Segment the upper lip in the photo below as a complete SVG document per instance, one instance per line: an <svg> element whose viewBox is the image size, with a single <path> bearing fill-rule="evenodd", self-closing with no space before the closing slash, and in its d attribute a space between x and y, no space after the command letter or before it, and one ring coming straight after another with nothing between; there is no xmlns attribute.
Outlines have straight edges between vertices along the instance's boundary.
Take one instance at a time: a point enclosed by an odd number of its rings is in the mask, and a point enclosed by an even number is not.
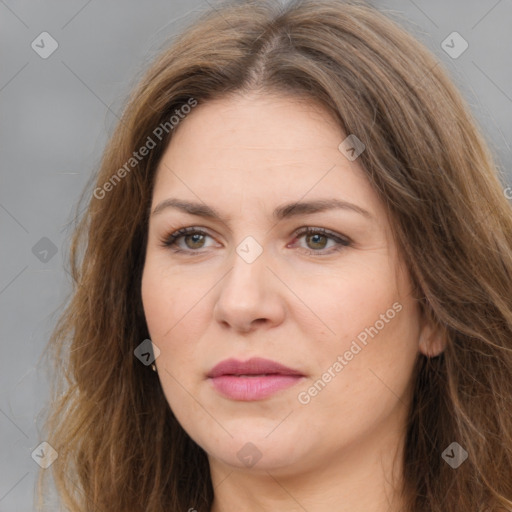
<svg viewBox="0 0 512 512"><path fill-rule="evenodd" d="M291 375L304 376L300 371L285 366L275 361L263 358L255 357L245 361L241 361L231 358L220 362L211 369L207 375L209 378L213 378L224 375L251 375L270 374Z"/></svg>

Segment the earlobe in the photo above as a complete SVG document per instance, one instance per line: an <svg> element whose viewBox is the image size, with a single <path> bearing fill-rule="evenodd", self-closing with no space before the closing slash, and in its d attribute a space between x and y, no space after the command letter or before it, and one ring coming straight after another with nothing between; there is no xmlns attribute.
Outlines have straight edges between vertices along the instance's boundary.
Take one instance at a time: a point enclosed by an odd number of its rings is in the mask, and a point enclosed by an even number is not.
<svg viewBox="0 0 512 512"><path fill-rule="evenodd" d="M443 352L446 346L446 338L444 330L439 326L430 321L425 321L420 333L419 342L419 349L426 357L437 357Z"/></svg>

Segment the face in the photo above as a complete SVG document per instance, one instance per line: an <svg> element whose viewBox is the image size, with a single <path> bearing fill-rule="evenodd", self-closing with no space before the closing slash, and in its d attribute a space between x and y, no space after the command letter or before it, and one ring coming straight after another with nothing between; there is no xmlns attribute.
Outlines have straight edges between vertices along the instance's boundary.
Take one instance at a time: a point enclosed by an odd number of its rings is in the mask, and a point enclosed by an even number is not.
<svg viewBox="0 0 512 512"><path fill-rule="evenodd" d="M411 283L398 254L384 208L356 159L352 161L337 148L347 136L320 106L289 98L254 95L211 101L196 107L180 124L160 163L154 187L142 287L143 306L151 339L161 352L155 361L163 390L175 416L193 440L207 452L210 463L261 470L287 471L296 468L313 469L345 453L397 435L403 427L413 365L426 330L411 291ZM226 366L213 379L210 372L218 363L231 358L243 363L252 358L263 358L280 364L295 372L266 365Z"/></svg>

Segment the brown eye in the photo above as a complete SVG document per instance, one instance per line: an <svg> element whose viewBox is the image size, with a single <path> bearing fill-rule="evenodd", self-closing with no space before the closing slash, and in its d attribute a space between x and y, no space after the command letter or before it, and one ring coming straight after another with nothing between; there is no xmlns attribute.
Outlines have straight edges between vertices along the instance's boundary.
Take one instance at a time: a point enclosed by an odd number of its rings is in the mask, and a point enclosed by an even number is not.
<svg viewBox="0 0 512 512"><path fill-rule="evenodd" d="M184 235L183 238L184 239L187 246L192 249L197 249L202 247L202 243L204 243L204 235L202 234L193 234L189 235ZM190 245L187 241L191 241Z"/></svg>
<svg viewBox="0 0 512 512"><path fill-rule="evenodd" d="M314 234L309 234L305 237L307 241L309 241L313 244L311 248L316 249L320 249L318 250L324 249L328 241L328 237L325 237L327 236L316 233Z"/></svg>
<svg viewBox="0 0 512 512"><path fill-rule="evenodd" d="M207 237L212 238L209 234L197 228L183 228L169 235L160 241L163 247L168 247L177 252L196 252L196 250L201 249L205 247L205 238ZM180 245L180 240L185 239L185 245L184 247Z"/></svg>
<svg viewBox="0 0 512 512"><path fill-rule="evenodd" d="M345 248L351 246L352 242L348 238L329 231L322 228L311 228L309 227L296 234L297 239L304 237L306 241L307 246L310 250L306 248L306 253L310 255L327 255L337 251L343 250ZM332 246L326 249L326 247L330 241L333 242Z"/></svg>

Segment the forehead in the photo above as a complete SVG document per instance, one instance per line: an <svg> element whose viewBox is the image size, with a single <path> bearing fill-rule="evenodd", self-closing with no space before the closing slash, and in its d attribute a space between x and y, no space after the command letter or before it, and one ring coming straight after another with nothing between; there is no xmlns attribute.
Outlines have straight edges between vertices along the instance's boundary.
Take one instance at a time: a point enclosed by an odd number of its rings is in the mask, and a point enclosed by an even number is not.
<svg viewBox="0 0 512 512"><path fill-rule="evenodd" d="M319 147L328 147L343 137L342 130L326 108L316 102L304 98L257 94L244 95L232 95L204 103L198 106L178 125L173 142L189 145L191 137L200 139L202 145L210 151L227 147L233 149L238 145L238 149L261 153L268 151L280 152L285 154L288 150L306 152ZM200 153L202 148L195 147Z"/></svg>
<svg viewBox="0 0 512 512"><path fill-rule="evenodd" d="M153 206L171 196L190 201L207 203L228 217L236 217L243 210L266 211L270 216L276 207L287 202L333 198L357 204L369 211L383 230L387 229L387 220L383 205L373 189L358 160L350 161L338 148L346 136L339 125L326 109L317 103L290 97L260 95L233 96L207 102L196 107L179 124L159 163L153 194Z"/></svg>

